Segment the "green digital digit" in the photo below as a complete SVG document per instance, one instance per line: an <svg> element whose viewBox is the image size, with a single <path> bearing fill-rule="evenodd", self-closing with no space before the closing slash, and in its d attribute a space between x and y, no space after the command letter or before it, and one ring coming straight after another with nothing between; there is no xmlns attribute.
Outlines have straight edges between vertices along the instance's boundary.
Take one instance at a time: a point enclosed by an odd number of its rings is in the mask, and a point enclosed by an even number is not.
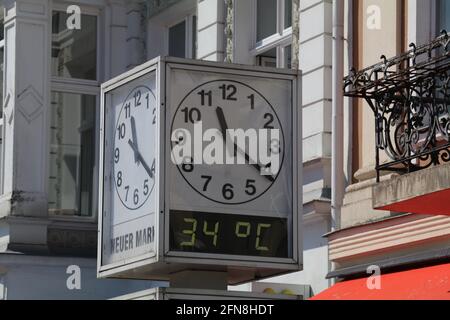
<svg viewBox="0 0 450 320"><path fill-rule="evenodd" d="M248 222L237 222L236 224L235 233L238 238L245 238L249 236L250 235L251 227L250 223ZM241 233L241 228L243 227L245 228L245 232L243 233Z"/></svg>
<svg viewBox="0 0 450 320"><path fill-rule="evenodd" d="M185 235L190 235L191 237L191 241L187 242L183 242L180 244L183 248L184 246L189 247L193 247L195 244L196 238L197 224L197 220L192 218L184 218L184 222L188 223L192 223L192 228L183 230L182 233Z"/></svg>
<svg viewBox="0 0 450 320"><path fill-rule="evenodd" d="M257 233L256 244L255 246L257 251L269 251L269 248L264 246L261 246L261 232L263 228L266 229L270 228L271 226L271 224L258 224L257 229Z"/></svg>
<svg viewBox="0 0 450 320"><path fill-rule="evenodd" d="M213 244L216 248L217 244L217 242L219 227L219 222L216 222L214 226L214 230L212 231L208 231L208 225L207 221L204 221L203 232L206 236L212 236L213 238Z"/></svg>

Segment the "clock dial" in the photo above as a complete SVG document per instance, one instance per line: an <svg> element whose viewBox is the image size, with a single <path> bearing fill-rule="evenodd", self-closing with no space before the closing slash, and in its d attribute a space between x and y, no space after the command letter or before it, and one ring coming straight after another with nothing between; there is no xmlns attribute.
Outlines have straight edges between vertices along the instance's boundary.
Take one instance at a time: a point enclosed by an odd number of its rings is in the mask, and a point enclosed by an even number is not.
<svg viewBox="0 0 450 320"><path fill-rule="evenodd" d="M179 172L190 187L205 198L217 203L229 205L236 205L250 202L258 198L268 191L275 182L281 169L284 157L284 149L285 143L283 129L277 114L267 99L255 89L241 82L228 80L215 80L200 85L184 97L178 107L173 117L171 132L189 132L191 139L187 139L181 133L178 141L172 141L172 150L177 145L183 144L190 140L192 145L201 143L200 148L193 147L193 154L198 151L203 152L208 143L204 141L203 133L211 129L216 130L224 146L223 154L227 153L237 160L233 164L227 161L211 164L194 162L194 158L189 159L192 163L186 163L177 166ZM227 141L230 137L228 131L233 129L248 132L251 128L258 135L260 131L268 132L267 146L268 158L278 156L278 169L274 174L263 175L262 171L270 169L271 163L260 158L258 153L255 160L255 153L250 152L249 139L245 145L234 143L227 145ZM245 159L245 164L238 164L237 158ZM276 139L271 134L274 130L279 133ZM200 122L202 131L199 136L198 130Z"/></svg>
<svg viewBox="0 0 450 320"><path fill-rule="evenodd" d="M131 210L135 210L141 208L149 198L153 190L155 183L155 169L156 161L154 151L155 150L154 139L150 139L156 135L156 99L152 90L145 86L137 86L128 95L118 111L118 116L114 134L114 148L113 152L114 160L114 183L115 189L120 200L125 207Z"/></svg>

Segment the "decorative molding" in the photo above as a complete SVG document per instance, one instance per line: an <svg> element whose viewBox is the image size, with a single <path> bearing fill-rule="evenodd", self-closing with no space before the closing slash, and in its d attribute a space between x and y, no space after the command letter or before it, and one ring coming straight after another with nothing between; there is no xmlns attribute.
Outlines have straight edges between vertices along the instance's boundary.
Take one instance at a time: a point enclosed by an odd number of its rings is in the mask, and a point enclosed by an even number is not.
<svg viewBox="0 0 450 320"><path fill-rule="evenodd" d="M21 93L17 97L17 108L27 121L30 123L37 118L40 114L43 108L43 99L40 94L36 91L32 85L30 85Z"/></svg>
<svg viewBox="0 0 450 320"><path fill-rule="evenodd" d="M439 239L445 238L450 240L450 217L443 216L423 217L417 218L417 216L405 216L394 219L383 222L383 225L375 224L367 225L339 231L329 236L329 251L330 261L337 261L347 259L358 256L370 256L377 252L394 252L397 248L411 246Z"/></svg>

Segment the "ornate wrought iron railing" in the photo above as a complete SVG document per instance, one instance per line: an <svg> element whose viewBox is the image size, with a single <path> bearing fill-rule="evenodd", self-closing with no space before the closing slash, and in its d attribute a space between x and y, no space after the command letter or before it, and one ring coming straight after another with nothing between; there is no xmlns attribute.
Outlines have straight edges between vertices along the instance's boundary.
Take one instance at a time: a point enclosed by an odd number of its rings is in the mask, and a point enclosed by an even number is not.
<svg viewBox="0 0 450 320"><path fill-rule="evenodd" d="M377 182L383 172L397 172L402 174L420 170L435 165L450 161L450 37L444 29L441 35L430 43L422 46L410 45L411 50L399 56L389 59L382 55L381 62L363 70L356 72L353 68L350 74L344 80L344 96L361 98L365 99L374 113L375 118L376 160ZM385 152L390 160L380 162L380 152Z"/></svg>

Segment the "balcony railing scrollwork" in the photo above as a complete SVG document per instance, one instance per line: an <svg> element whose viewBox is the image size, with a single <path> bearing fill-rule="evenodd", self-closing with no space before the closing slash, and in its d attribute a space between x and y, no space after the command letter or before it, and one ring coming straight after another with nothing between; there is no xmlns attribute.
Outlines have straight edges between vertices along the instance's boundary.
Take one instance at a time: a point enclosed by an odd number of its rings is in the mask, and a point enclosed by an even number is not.
<svg viewBox="0 0 450 320"><path fill-rule="evenodd" d="M428 44L419 47L411 44L411 50L399 56L389 59L383 56L381 62L363 70L356 72L353 68L350 74L344 80L344 92L345 96L365 99L374 113L376 145L376 169L378 182L382 172L397 172L401 174L417 171L435 165L450 162L450 38L445 30L443 34ZM387 154L388 161L380 161L380 152Z"/></svg>

